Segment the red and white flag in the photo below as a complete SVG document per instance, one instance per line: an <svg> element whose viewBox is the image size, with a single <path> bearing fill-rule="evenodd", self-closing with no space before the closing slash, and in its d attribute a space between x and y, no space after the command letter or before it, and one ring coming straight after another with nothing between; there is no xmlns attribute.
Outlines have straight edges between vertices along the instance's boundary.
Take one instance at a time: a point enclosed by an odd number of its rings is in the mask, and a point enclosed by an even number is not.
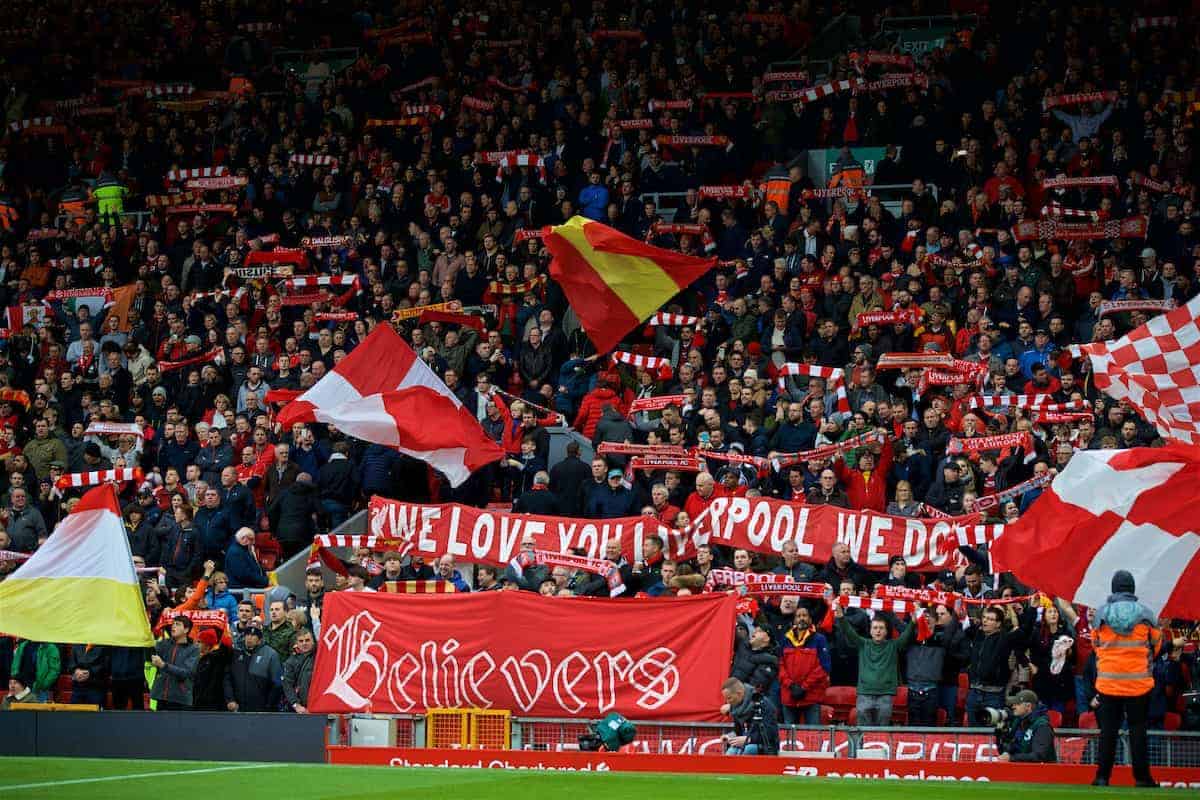
<svg viewBox="0 0 1200 800"><path fill-rule="evenodd" d="M501 447L487 436L475 417L388 324L379 324L366 339L311 388L281 410L277 421L286 428L296 422L317 421L331 424L347 434L363 440L395 448L401 452L424 461L446 475L452 486L460 486L472 472L505 456Z"/></svg>
<svg viewBox="0 0 1200 800"><path fill-rule="evenodd" d="M1089 357L1096 387L1117 400L1129 400L1162 435L1192 444L1200 443L1200 304L1198 296L1181 307L1155 317L1117 340L1072 347L1072 355Z"/></svg>
<svg viewBox="0 0 1200 800"><path fill-rule="evenodd" d="M1065 468L1019 520L1006 526L1003 534L990 547L996 568L1013 572L1020 581L1041 590L1094 608L1103 604L1109 594L1113 573L1127 569L1135 578L1140 601L1162 616L1192 619L1200 618L1200 543L1192 500L1200 474L1200 450L1173 442L1162 448L1077 451Z"/></svg>

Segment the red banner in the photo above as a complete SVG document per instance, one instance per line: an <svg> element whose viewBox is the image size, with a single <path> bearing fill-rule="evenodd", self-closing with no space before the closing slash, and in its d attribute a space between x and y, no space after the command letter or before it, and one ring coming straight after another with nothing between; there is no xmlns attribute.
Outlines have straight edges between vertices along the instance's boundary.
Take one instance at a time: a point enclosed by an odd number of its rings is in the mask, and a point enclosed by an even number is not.
<svg viewBox="0 0 1200 800"><path fill-rule="evenodd" d="M388 540L391 548L405 555L410 553L429 558L449 553L464 561L506 567L518 553L522 536L529 535L535 539L535 549L563 553L580 548L590 557L602 557L608 540L615 538L621 541L623 555L632 561L643 561L643 543L646 536L658 534L671 554L692 553L681 533L660 524L656 519L643 516L598 520L553 517L483 510L456 504L430 505L409 504L373 496L369 508L369 532L375 537Z"/></svg>
<svg viewBox="0 0 1200 800"><path fill-rule="evenodd" d="M978 524L979 515L941 519L906 518L828 506L810 506L763 498L716 498L693 522L687 534L660 524L653 518L640 516L602 520L551 517L478 509L456 504L430 505L408 504L374 496L369 507L369 532L403 555L412 554L430 558L449 553L466 562L507 566L518 552L523 535L533 536L536 549L562 553L581 548L589 557L603 557L606 542L616 537L621 543L621 553L631 561L642 561L644 537L657 534L664 542L666 557L685 560L694 556L696 545L711 542L770 555L781 555L784 542L795 541L801 560L822 565L829 559L834 542L847 542L854 560L868 569L886 569L891 555L904 555L909 569L928 571L944 568L958 543L976 546L996 538L1004 526Z"/></svg>
<svg viewBox="0 0 1200 800"><path fill-rule="evenodd" d="M783 543L796 542L800 560L823 564L829 559L834 542L844 542L849 546L853 560L867 569L886 570L891 556L903 555L910 570L934 570L943 569L957 544L977 546L998 536L1004 526L976 524L977 516L933 520L892 516L863 510L849 510L827 505L816 506L800 505L767 498L720 498L714 500L692 522L693 542L698 545L709 542L766 554L781 555Z"/></svg>
<svg viewBox="0 0 1200 800"><path fill-rule="evenodd" d="M921 782L935 781L970 785L978 783L1063 784L1086 787L1096 774L1094 764L1037 764L979 761L943 761L894 755L890 758L853 759L803 756L792 752L780 756L730 757L721 754L721 741L708 740L702 754L601 752L518 750L484 752L462 749L327 746L329 763L404 767L480 769L558 773L628 772L735 775L765 775L798 778L827 778L841 781L874 780ZM1184 789L1200 788L1200 771L1193 767L1153 767L1154 776L1164 787ZM1112 777L1112 786L1132 787L1131 767L1117 766ZM871 744L867 751L886 752L891 749L874 744L883 737L873 732L863 732ZM961 746L990 750L991 745L972 742ZM994 737L972 735L960 738L974 740ZM932 737L913 731L911 739ZM797 782L797 795L803 791Z"/></svg>
<svg viewBox="0 0 1200 800"><path fill-rule="evenodd" d="M611 711L646 720L717 720L720 684L729 674L736 600L732 595L717 594L665 599L611 600L591 598L547 598L529 593L509 592L439 595L399 595L335 592L326 597L308 707L319 714L369 710L376 713L418 713L427 708L469 707L506 709L526 716L598 718Z"/></svg>

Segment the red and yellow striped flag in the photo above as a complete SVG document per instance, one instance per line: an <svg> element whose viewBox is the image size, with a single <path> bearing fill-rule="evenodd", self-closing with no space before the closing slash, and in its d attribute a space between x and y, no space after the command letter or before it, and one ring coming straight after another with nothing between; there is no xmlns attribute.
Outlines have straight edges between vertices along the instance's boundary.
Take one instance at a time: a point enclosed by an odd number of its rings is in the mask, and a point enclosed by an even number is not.
<svg viewBox="0 0 1200 800"><path fill-rule="evenodd" d="M629 332L660 309L663 304L715 266L716 258L703 259L684 255L648 245L600 223L576 215L562 225L550 227L543 240L554 257L549 272L561 287L599 353L609 352Z"/></svg>

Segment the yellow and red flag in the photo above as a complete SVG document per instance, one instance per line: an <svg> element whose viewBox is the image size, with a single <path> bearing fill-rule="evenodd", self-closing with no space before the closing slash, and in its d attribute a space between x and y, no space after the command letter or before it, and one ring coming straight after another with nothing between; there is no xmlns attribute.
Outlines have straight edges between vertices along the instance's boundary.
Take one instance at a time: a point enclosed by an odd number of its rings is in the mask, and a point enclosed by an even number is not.
<svg viewBox="0 0 1200 800"><path fill-rule="evenodd" d="M558 282L598 351L603 354L615 347L626 334L659 310L663 304L715 266L716 258L697 258L651 246L627 236L612 228L576 215L562 225L548 228L543 240L553 256L549 274Z"/></svg>

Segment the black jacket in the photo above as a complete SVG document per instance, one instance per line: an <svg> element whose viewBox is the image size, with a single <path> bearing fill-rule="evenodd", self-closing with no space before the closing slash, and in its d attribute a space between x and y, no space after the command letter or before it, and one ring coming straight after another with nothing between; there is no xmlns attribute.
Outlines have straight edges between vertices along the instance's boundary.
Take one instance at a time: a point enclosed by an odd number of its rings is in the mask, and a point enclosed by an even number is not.
<svg viewBox="0 0 1200 800"><path fill-rule="evenodd" d="M1001 687L993 691L1005 691L1011 674L1009 660L1012 652L1027 645L1034 614L1030 609L1022 615L1020 625L1009 633L1001 632L986 636L978 624L974 624L966 631L967 641L966 647L967 669L971 687Z"/></svg>
<svg viewBox="0 0 1200 800"><path fill-rule="evenodd" d="M320 469L317 479L321 499L328 498L349 505L357 498L359 487L354 463L348 458L331 459Z"/></svg>
<svg viewBox="0 0 1200 800"><path fill-rule="evenodd" d="M284 664L283 671L282 688L286 705L290 708L298 703L307 707L309 689L312 677L315 660L315 649L307 653L296 653L290 656Z"/></svg>
<svg viewBox="0 0 1200 800"><path fill-rule="evenodd" d="M232 657L231 651L223 645L199 657L193 690L193 706L194 710L217 711L226 711L226 702L224 696L224 682Z"/></svg>
<svg viewBox="0 0 1200 800"><path fill-rule="evenodd" d="M550 469L550 490L562 500L566 512L572 515L577 515L581 512L583 507L580 488L591 481L591 471L590 466L577 457L567 457Z"/></svg>
<svg viewBox="0 0 1200 800"><path fill-rule="evenodd" d="M229 489L221 487L219 491L222 499L222 508L227 510L232 524L235 530L241 527L247 527L256 528L257 512L252 491L245 485L239 482Z"/></svg>
<svg viewBox="0 0 1200 800"><path fill-rule="evenodd" d="M143 557L147 566L159 566L161 556L161 546L159 535L154 526L144 518L134 530L128 532L128 536L132 555Z"/></svg>
<svg viewBox="0 0 1200 800"><path fill-rule="evenodd" d="M818 572L815 581L827 583L833 587L834 593L838 593L839 585L842 580L849 579L853 580L856 586L867 586L873 582L870 573L851 559L844 569L839 567L831 557L824 567Z"/></svg>
<svg viewBox="0 0 1200 800"><path fill-rule="evenodd" d="M778 676L778 657L773 649L753 650L744 634L744 628L740 628L736 637L731 675L754 687L760 692L766 690Z"/></svg>
<svg viewBox="0 0 1200 800"><path fill-rule="evenodd" d="M281 694L282 667L276 650L262 643L253 653L240 648L235 654L223 681L225 702L238 702L238 711L247 712L277 711Z"/></svg>
<svg viewBox="0 0 1200 800"><path fill-rule="evenodd" d="M293 545L310 543L316 532L314 515L320 511L317 486L310 482L296 482L286 488L270 506L268 512L272 530L279 541Z"/></svg>
<svg viewBox="0 0 1200 800"><path fill-rule="evenodd" d="M521 494L514 500L513 511L519 513L525 513L548 516L559 516L563 514L563 510L557 496L551 491L543 487L532 489Z"/></svg>
<svg viewBox="0 0 1200 800"><path fill-rule="evenodd" d="M965 641L963 630L956 621L949 626L935 626L933 635L923 642L915 641L905 652L907 681L909 685L956 685L961 664L962 648Z"/></svg>
<svg viewBox="0 0 1200 800"><path fill-rule="evenodd" d="M67 667L68 673L72 675L72 682L75 687L101 689L105 687L110 669L111 652L109 647L100 645L92 645L76 644L71 646ZM74 672L77 668L89 671L89 678L83 682L74 681Z"/></svg>

